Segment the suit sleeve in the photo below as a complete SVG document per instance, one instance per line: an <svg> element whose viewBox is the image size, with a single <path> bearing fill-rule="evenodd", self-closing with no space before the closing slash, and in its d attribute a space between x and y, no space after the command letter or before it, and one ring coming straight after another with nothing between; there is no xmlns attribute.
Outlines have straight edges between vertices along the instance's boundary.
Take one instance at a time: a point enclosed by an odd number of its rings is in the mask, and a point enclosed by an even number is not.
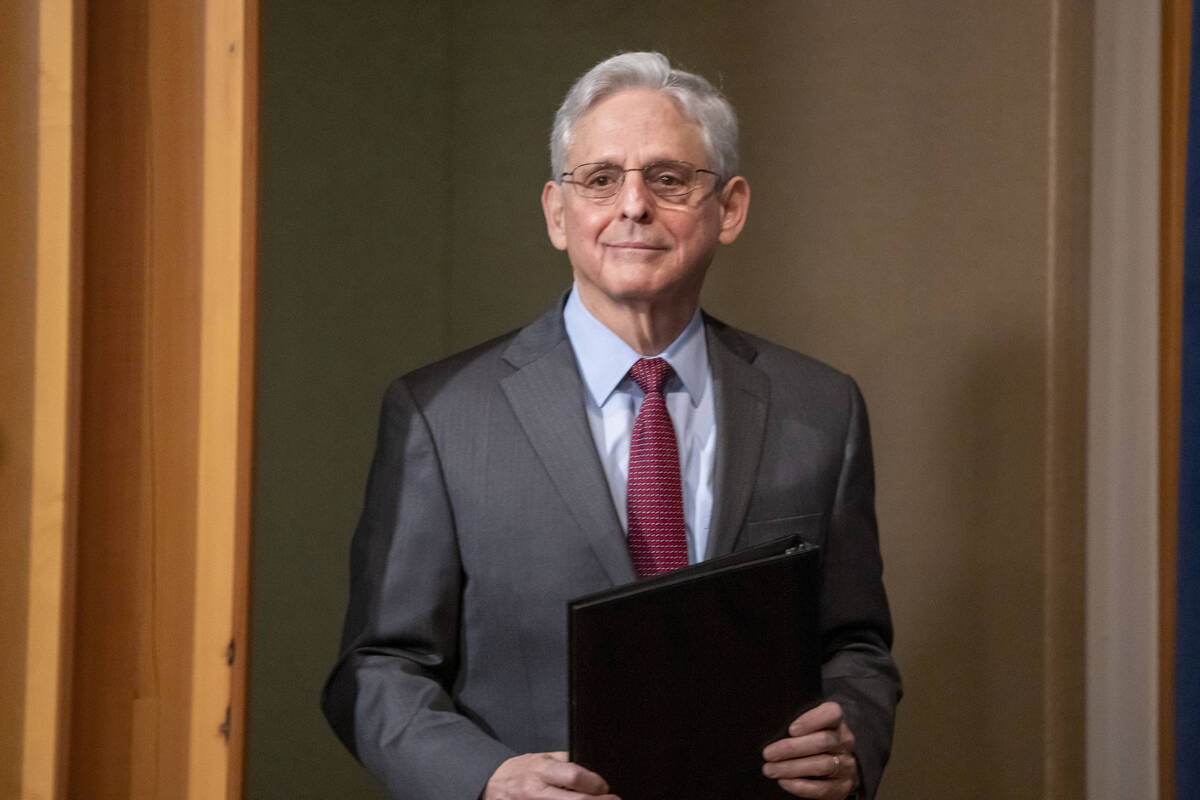
<svg viewBox="0 0 1200 800"><path fill-rule="evenodd" d="M901 694L900 676L891 656L892 628L888 604L882 581L882 566L874 507L874 470L866 408L857 386L851 384L849 395L849 420L843 454L843 461L826 541L823 595L823 645L825 652L823 679L826 696L842 705L846 722L855 736L863 798L873 798L890 753L895 710Z"/></svg>
<svg viewBox="0 0 1200 800"><path fill-rule="evenodd" d="M514 753L458 711L450 693L458 669L462 574L453 515L434 440L425 420L403 381L396 381L386 395L362 514L351 547L350 594L339 659L321 695L324 714L344 744L394 796L422 800L476 800L497 767Z"/></svg>

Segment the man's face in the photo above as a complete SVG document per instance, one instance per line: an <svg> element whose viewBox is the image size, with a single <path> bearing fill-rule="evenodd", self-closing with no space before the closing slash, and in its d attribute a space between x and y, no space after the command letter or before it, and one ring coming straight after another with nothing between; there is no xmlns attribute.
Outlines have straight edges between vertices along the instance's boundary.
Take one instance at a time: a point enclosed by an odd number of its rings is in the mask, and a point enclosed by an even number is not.
<svg viewBox="0 0 1200 800"><path fill-rule="evenodd" d="M632 307L672 302L695 305L706 272L718 243L732 243L743 226L749 189L740 177L729 181L720 193L713 190L714 176L701 175L702 185L680 203L657 198L646 186L641 172L628 172L616 197L601 201L584 197L570 184L547 183L542 196L550 239L556 248L567 250L582 300L596 313L598 303ZM699 128L682 115L673 101L661 93L641 89L621 91L599 103L575 124L567 159L568 171L584 163L605 162L629 169L664 160L683 161L704 169L710 166Z"/></svg>

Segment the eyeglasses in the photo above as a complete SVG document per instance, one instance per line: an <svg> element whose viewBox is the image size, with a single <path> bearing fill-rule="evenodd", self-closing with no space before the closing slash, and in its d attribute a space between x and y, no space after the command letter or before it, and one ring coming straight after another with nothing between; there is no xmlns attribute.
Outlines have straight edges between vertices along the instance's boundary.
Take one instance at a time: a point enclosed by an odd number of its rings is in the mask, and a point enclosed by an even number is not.
<svg viewBox="0 0 1200 800"><path fill-rule="evenodd" d="M576 166L572 171L561 173L561 178L573 178L564 182L571 183L582 196L598 200L612 199L620 191L628 172L637 171L642 173L643 180L647 187L656 197L674 202L680 202L708 180L704 175L719 177L717 173L682 161L663 160L650 163L638 168L624 168L607 162L587 163Z"/></svg>

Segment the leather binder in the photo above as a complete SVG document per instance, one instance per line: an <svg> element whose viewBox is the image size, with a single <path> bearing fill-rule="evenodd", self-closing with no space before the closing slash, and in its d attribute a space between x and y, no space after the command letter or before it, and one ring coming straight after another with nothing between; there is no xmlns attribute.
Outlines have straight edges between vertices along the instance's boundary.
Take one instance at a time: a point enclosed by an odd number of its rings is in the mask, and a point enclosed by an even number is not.
<svg viewBox="0 0 1200 800"><path fill-rule="evenodd" d="M574 599L568 603L569 671L569 743L571 759L600 774L623 800L754 800L789 796L761 773L763 747L785 735L788 724L800 713L821 701L820 586L819 548L792 536L642 581Z"/></svg>

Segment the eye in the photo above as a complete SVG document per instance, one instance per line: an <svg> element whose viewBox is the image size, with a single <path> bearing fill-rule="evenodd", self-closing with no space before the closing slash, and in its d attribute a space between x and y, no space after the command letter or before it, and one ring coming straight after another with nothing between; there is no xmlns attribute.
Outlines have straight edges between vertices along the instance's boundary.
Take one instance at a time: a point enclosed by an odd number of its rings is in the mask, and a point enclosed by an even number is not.
<svg viewBox="0 0 1200 800"><path fill-rule="evenodd" d="M685 165L672 162L667 162L653 165L647 168L645 172L648 183L660 189L668 190L687 189L691 183L691 170Z"/></svg>
<svg viewBox="0 0 1200 800"><path fill-rule="evenodd" d="M600 189L610 187L619 182L620 178L620 171L611 166L602 166L585 173L582 182L587 188Z"/></svg>

